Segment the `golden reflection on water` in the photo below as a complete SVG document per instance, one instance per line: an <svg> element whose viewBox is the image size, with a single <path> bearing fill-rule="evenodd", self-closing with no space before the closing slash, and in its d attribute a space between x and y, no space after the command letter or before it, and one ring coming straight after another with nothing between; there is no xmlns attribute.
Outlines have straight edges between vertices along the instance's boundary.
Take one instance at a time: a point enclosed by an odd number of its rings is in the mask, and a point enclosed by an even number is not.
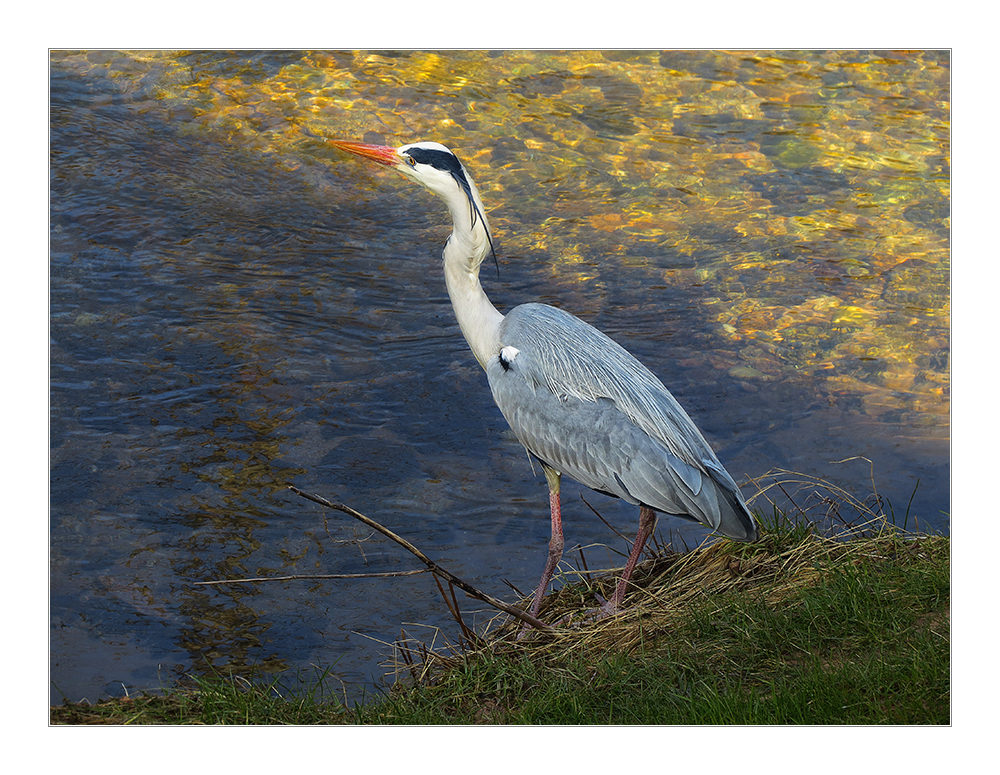
<svg viewBox="0 0 1000 775"><path fill-rule="evenodd" d="M711 358L752 389L776 379L815 379L829 395L861 396L866 412L875 418L892 411L897 422L946 424L949 407L950 64L947 52L512 52L334 52L273 54L84 52L53 54L63 69L104 74L133 96L144 96L184 128L273 157L274 164L290 168L319 163L334 168L343 161L312 134L398 144L432 138L455 148L477 181L506 254L539 259L565 284L590 282L618 264L651 285L687 292L692 288L719 344Z"/></svg>

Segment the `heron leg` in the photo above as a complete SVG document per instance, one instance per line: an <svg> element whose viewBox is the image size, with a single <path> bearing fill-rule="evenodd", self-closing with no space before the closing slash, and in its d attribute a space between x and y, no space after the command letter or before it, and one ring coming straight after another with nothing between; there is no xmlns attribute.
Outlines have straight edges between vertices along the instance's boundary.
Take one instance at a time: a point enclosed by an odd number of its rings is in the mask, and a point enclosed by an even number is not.
<svg viewBox="0 0 1000 775"><path fill-rule="evenodd" d="M543 465L549 488L549 498L551 522L551 535L549 544L547 561L530 610L531 615L537 617L540 610L541 604L556 567L562 557L564 546L561 515L560 494L561 473Z"/></svg>
<svg viewBox="0 0 1000 775"><path fill-rule="evenodd" d="M611 599L605 602L601 609L601 617L616 613L624 599L630 579L639 559L646 542L652 533L656 522L656 516L654 510L645 506L640 506L640 520L639 527L633 547L615 592Z"/></svg>

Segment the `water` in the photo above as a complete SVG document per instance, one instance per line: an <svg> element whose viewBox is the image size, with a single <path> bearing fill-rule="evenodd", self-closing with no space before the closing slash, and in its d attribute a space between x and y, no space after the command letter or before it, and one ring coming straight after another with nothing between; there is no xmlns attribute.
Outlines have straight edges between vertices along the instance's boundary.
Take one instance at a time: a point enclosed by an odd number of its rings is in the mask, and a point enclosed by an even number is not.
<svg viewBox="0 0 1000 775"><path fill-rule="evenodd" d="M297 127L373 142L438 139L459 151L479 185L497 235L501 279L486 265L483 283L499 308L537 299L567 308L618 339L664 379L740 481L780 467L830 479L864 498L870 490L868 462L830 463L863 454L874 463L877 488L901 515L916 489L909 516L927 528L948 531L948 277L947 60L943 55L642 53L380 54L141 54L54 53L51 80L51 673L53 702L160 686L189 673L259 669L293 677L327 665L353 696L380 680L389 643L404 631L422 640L456 633L430 577L204 586L196 581L268 575L377 572L417 568L415 559L359 524L293 496L287 483L350 505L406 537L461 577L498 597L512 598L505 579L528 591L542 569L548 533L545 487L504 423L454 321L438 266L448 218L430 194L329 151ZM626 546L580 502L581 494L626 534L638 523L633 508L565 484L567 544ZM662 535L693 545L705 535L699 526L661 518ZM590 567L616 562L606 550L588 550ZM466 600L468 619L483 623L493 614Z"/></svg>

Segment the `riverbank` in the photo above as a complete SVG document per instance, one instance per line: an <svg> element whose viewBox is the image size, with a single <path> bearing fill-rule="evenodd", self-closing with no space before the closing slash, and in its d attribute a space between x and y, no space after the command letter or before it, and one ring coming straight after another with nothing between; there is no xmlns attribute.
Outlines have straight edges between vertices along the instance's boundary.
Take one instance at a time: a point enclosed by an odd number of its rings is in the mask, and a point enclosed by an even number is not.
<svg viewBox="0 0 1000 775"><path fill-rule="evenodd" d="M765 527L761 540L750 546L722 540L682 553L667 551L638 567L628 610L613 618L518 639L520 623L504 622L486 637L469 632L460 647L444 652L413 648L398 650L399 678L387 696L352 704L324 689L322 680L311 689L286 692L278 680L259 684L216 678L196 678L191 686L90 705L67 704L50 709L52 724L948 724L950 720L950 541L947 537L909 534L885 524L850 529L850 534L824 538L811 528L780 518ZM540 618L550 622L581 616L615 580L611 577L583 580L548 596Z"/></svg>

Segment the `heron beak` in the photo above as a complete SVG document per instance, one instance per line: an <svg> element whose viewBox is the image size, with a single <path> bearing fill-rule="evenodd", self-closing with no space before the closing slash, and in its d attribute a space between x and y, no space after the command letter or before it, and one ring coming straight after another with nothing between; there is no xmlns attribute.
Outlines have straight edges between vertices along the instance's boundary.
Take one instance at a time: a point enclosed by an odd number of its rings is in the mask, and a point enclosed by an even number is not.
<svg viewBox="0 0 1000 775"><path fill-rule="evenodd" d="M334 140L327 140L331 145L363 158L368 159L386 166L395 166L401 161L395 149L390 147L350 141Z"/></svg>

